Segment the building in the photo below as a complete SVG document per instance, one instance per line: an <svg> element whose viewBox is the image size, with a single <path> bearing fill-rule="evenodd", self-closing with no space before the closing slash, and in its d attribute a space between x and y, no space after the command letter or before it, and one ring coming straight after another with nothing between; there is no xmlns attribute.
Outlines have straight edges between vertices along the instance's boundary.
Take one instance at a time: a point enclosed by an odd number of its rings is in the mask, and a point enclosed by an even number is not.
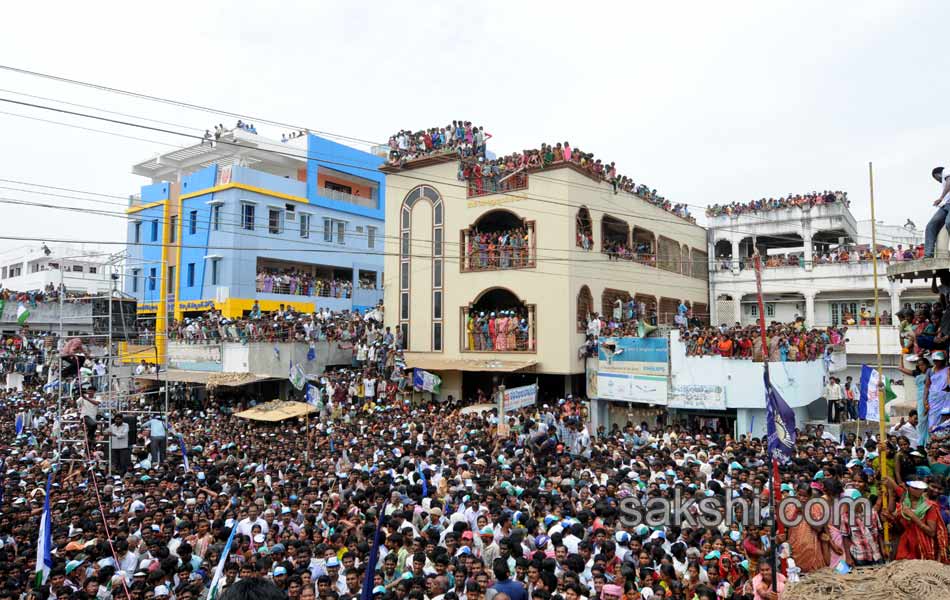
<svg viewBox="0 0 950 600"><path fill-rule="evenodd" d="M155 314L160 301L167 302L168 315L178 318L214 307L230 318L246 314L257 300L264 312L286 305L308 313L324 307L334 310L370 310L382 300L385 179L377 169L383 158L307 133L282 143L238 127L199 144L169 152L134 165L132 171L151 180L129 201L128 254L125 292L139 300L139 314Z"/></svg>
<svg viewBox="0 0 950 600"><path fill-rule="evenodd" d="M459 159L453 154L435 154L384 167L389 202L386 209L387 272L394 274L386 290L386 323L404 338L407 365L433 371L442 378L442 395L475 396L478 389L490 394L493 384L517 385L538 380L543 394L583 393L585 364L578 351L584 343L587 315L613 312L617 299L642 301L661 324L670 322L682 301L703 319L708 313L708 264L705 229L633 194L620 191L572 163L558 162L543 169L529 169L502 181L487 178L459 181ZM486 349L468 330L471 317L511 314L518 326L500 348ZM521 236L517 251L485 260L478 246L479 234L513 232ZM604 250L604 243L636 250L625 259L614 258Z"/></svg>
<svg viewBox="0 0 950 600"><path fill-rule="evenodd" d="M91 294L106 294L113 286L109 257L100 252L79 247L59 244L33 243L0 254L0 287L23 292L44 290L51 286L57 288L62 284L71 292L87 292Z"/></svg>
<svg viewBox="0 0 950 600"><path fill-rule="evenodd" d="M752 324L758 320L755 277L751 257L756 249L763 258L763 294L766 321L790 322L800 315L809 326L847 326L847 369L839 375L843 378L849 375L858 380L861 364L876 364L876 334L874 324L874 288L873 263L866 258L870 247L870 221L856 222L846 202L804 206L708 217L710 249L715 258L710 278L710 295L712 301L712 322ZM888 264L880 261L878 290L880 311L884 320L881 327L882 355L886 375L900 380L903 376L897 369L901 359L896 313L902 309L933 300L929 285L920 280L913 282L886 279ZM877 230L878 247L907 248L922 243L922 231L906 226L889 226L878 223ZM896 260L889 265L901 265Z"/></svg>

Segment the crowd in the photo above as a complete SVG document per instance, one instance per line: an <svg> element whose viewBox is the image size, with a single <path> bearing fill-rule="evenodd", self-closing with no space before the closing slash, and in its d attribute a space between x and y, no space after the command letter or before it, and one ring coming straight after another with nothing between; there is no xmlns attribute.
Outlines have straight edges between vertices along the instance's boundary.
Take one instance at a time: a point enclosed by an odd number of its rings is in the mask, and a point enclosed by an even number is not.
<svg viewBox="0 0 950 600"><path fill-rule="evenodd" d="M317 277L311 274L291 269L278 270L274 269L266 269L258 271L256 278L256 291L260 293L267 293L338 298L352 298L352 281L333 278L328 279Z"/></svg>
<svg viewBox="0 0 950 600"><path fill-rule="evenodd" d="M726 358L762 360L766 354L770 362L782 362L810 361L822 359L831 348L843 343L846 327L809 328L800 316L792 323L781 323L773 322L767 326L767 353L763 353L761 333L758 324L743 326L738 323L730 327L724 324L717 327L680 327L680 338L686 346L687 356L721 356Z"/></svg>
<svg viewBox="0 0 950 600"><path fill-rule="evenodd" d="M30 308L35 308L39 303L48 302L59 302L61 296L65 302L75 303L90 300L88 292L69 290L62 283L59 287L49 282L42 290L18 291L0 287L0 310L7 305L17 306L20 302Z"/></svg>
<svg viewBox="0 0 950 600"><path fill-rule="evenodd" d="M298 342L333 341L356 346L361 339L380 337L383 333L377 331L381 326L383 312L381 306L362 314L358 311L334 311L324 308L312 314L299 312L290 307L264 314L256 301L249 312L242 318L224 318L220 311L211 310L194 317L186 317L179 321L173 321L169 327L170 339L187 343L254 342ZM384 337L393 337L387 328Z"/></svg>
<svg viewBox="0 0 950 600"><path fill-rule="evenodd" d="M790 194L785 197L753 200L746 203L736 202L722 205L718 204L707 207L706 212L706 217L716 217L725 215L736 216L743 214L765 212L795 207L809 208L818 205L841 203L849 207L849 201L846 192L838 191L825 191L821 193L815 192L808 194Z"/></svg>
<svg viewBox="0 0 950 600"><path fill-rule="evenodd" d="M517 307L491 312L477 311L471 308L466 318L466 350L482 352L504 352L533 351L535 340L530 328L527 311L522 307Z"/></svg>
<svg viewBox="0 0 950 600"><path fill-rule="evenodd" d="M290 133L289 135L285 133L281 135L281 142L285 143L291 140L307 136L307 129L300 129Z"/></svg>
<svg viewBox="0 0 950 600"><path fill-rule="evenodd" d="M841 246L822 251L817 250L813 252L813 263L818 266L846 263L869 262L874 258L868 244L855 247ZM909 246L905 248L902 244L898 244L896 248L880 246L876 253L877 260L886 264L923 258L923 245ZM766 257L763 264L764 268L773 268L790 266L800 267L805 265L805 261L803 251L785 254L771 254ZM718 261L720 270L728 270L732 268L731 259L727 256L719 256ZM740 258L740 268L752 267L752 258Z"/></svg>
<svg viewBox="0 0 950 600"><path fill-rule="evenodd" d="M495 411L467 412L452 398L422 406L407 401L402 370L369 368L325 373L311 396L321 418L260 424L233 416L256 401L238 392L208 401L196 396L176 402L169 414L142 418L130 436L127 416L97 414L95 389L86 389L78 405L100 430L77 463L55 455L55 436L77 434L56 429L54 403L39 390L0 392L0 427L12 432L18 420L23 433L0 438L3 472L0 529L0 599L196 599L205 597L220 565L219 598L253 585L273 592L272 598L356 600L368 573L373 600L502 600L779 599L788 585L825 566L841 570L891 559L923 558L950 563L946 478L950 470L950 444L938 436L919 448L910 444L904 422L880 445L873 439L802 430L774 489L783 498L832 502L837 498L869 499L854 509L869 511L868 518L819 526L799 519L771 540L769 508L708 527L690 520L630 525L620 502L671 501L674 496L723 501L727 495L767 507L769 469L762 440L703 425L666 422L666 413L642 422L588 429L586 405L578 399L549 397L505 416L506 432L498 437ZM106 474L104 434L120 445L121 468ZM47 502L50 508L49 557L37 551ZM883 522L890 523L892 546L883 544ZM773 553L778 566L777 589L771 588ZM40 584L34 588L36 556L40 555ZM880 478L881 461L887 461L892 477Z"/></svg>
<svg viewBox="0 0 950 600"><path fill-rule="evenodd" d="M604 238L602 251L608 255L608 259L625 260L632 260L655 266L656 262L656 255L653 249L653 245L648 242L638 242L632 248L622 241L614 241Z"/></svg>
<svg viewBox="0 0 950 600"><path fill-rule="evenodd" d="M467 243L466 252L468 259L468 269L473 270L486 270L520 268L529 264L531 251L531 242L527 228L522 227L513 229L504 229L485 233L474 228L470 233Z"/></svg>
<svg viewBox="0 0 950 600"><path fill-rule="evenodd" d="M470 121L457 120L444 127L434 127L418 131L402 130L389 137L389 164L401 166L411 160L439 154L455 153L460 157L459 180L468 182L470 196L490 193L501 193L527 186L526 172L551 166L560 163L571 163L595 178L606 181L612 185L614 193L622 191L635 195L690 222L696 222L685 203L672 203L645 184L639 184L629 177L618 173L615 163L593 158L593 154L572 147L568 141L551 145L543 142L539 149L526 150L490 160L486 158L486 143L492 136L481 127L472 125Z"/></svg>
<svg viewBox="0 0 950 600"><path fill-rule="evenodd" d="M451 124L441 127L433 127L414 132L410 130L401 130L389 138L389 162L393 165L401 165L408 161L438 154L457 153L461 158L474 157L484 157L487 142L492 136L479 126L473 126L470 121L453 120Z"/></svg>

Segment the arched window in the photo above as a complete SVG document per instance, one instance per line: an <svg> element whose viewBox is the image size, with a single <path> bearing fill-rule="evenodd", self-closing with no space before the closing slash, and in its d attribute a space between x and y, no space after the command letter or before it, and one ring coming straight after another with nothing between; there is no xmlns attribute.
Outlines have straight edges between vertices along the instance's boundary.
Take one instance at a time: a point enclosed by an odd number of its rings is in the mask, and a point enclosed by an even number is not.
<svg viewBox="0 0 950 600"><path fill-rule="evenodd" d="M629 258L632 256L629 246L630 228L627 222L607 214L604 214L601 220L601 251L607 254L612 258Z"/></svg>
<svg viewBox="0 0 950 600"><path fill-rule="evenodd" d="M593 314L594 310L594 303L591 291L587 285L583 285L580 290L577 297L577 309L576 313L577 319L577 331L582 333L587 331L587 323L589 316Z"/></svg>
<svg viewBox="0 0 950 600"><path fill-rule="evenodd" d="M593 247L592 220L589 210L583 205L578 211L576 218L576 246L586 250L591 250Z"/></svg>
<svg viewBox="0 0 950 600"><path fill-rule="evenodd" d="M657 264L659 268L676 273L680 272L680 262L681 260L679 244L674 240L664 236L660 236L658 243L658 255Z"/></svg>
<svg viewBox="0 0 950 600"><path fill-rule="evenodd" d="M508 209L497 209L482 214L477 221L467 229L461 231L460 240L464 252L459 267L462 272L493 270L505 270L535 267L535 221L527 221Z"/></svg>
<svg viewBox="0 0 950 600"><path fill-rule="evenodd" d="M704 251L693 248L691 252L692 277L706 281L709 279L709 261L708 254Z"/></svg>
<svg viewBox="0 0 950 600"><path fill-rule="evenodd" d="M605 319L619 321L623 321L623 304L625 304L632 298L628 291L610 288L605 288L602 294L602 309L601 314ZM616 303L619 299L622 305L618 307Z"/></svg>
<svg viewBox="0 0 950 600"><path fill-rule="evenodd" d="M460 352L535 352L536 347L535 326L535 305L526 303L507 288L494 287L482 291L467 307L463 307L461 324L462 328Z"/></svg>
<svg viewBox="0 0 950 600"><path fill-rule="evenodd" d="M407 350L411 348L409 336L411 317L411 274L412 211L415 204L421 200L429 202L432 208L432 246L431 250L432 274L431 290L432 295L431 336L431 351L441 352L443 348L443 320L444 316L443 297L444 263L443 222L443 203L440 193L432 187L423 185L416 188L409 192L403 201L400 216L400 261L399 284L400 295L399 310L399 331L402 337L403 348Z"/></svg>

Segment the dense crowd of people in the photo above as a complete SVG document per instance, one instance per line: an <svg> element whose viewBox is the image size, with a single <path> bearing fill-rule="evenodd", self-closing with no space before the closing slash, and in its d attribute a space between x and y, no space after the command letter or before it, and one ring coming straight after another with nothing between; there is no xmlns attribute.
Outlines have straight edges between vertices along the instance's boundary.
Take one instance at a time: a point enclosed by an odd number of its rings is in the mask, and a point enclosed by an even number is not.
<svg viewBox="0 0 950 600"><path fill-rule="evenodd" d="M626 242L604 239L603 244L602 251L608 255L608 259L625 260L632 260L654 266L656 265L656 255L652 244L648 242L638 242L631 248Z"/></svg>
<svg viewBox="0 0 950 600"><path fill-rule="evenodd" d="M847 263L870 262L875 258L870 249L869 244L855 247L841 246L824 250L814 250L812 261L814 265L819 266ZM877 260L885 264L896 262L914 260L923 258L923 245L909 246L905 248L903 244L898 244L896 248L879 245L876 255ZM783 254L771 254L765 257L763 264L764 268L793 267L800 267L805 266L805 259L802 251ZM720 270L728 270L732 268L732 259L727 256L720 256L717 260ZM740 268L752 268L752 257L739 259Z"/></svg>
<svg viewBox="0 0 950 600"><path fill-rule="evenodd" d="M844 343L846 327L809 328L800 316L792 323L782 323L772 322L767 328L768 351L763 352L761 334L758 324L743 326L738 323L730 327L724 324L717 327L680 327L680 337L685 345L687 356L721 356L726 358L762 360L765 355L771 362L791 362L821 360L831 348Z"/></svg>
<svg viewBox="0 0 950 600"><path fill-rule="evenodd" d="M572 147L568 141L552 144L542 143L538 149L529 149L493 159L486 159L486 145L492 135L484 131L484 127L474 126L470 121L456 120L444 127L433 127L414 132L410 130L401 130L389 138L389 165L403 166L409 161L439 154L457 154L459 158L459 180L468 182L470 196L506 192L527 186L526 172L569 162L584 171L590 176L610 183L615 194L622 191L635 195L650 203L690 222L695 222L687 204L671 202L646 185L618 172L615 163L593 158L594 154Z"/></svg>
<svg viewBox="0 0 950 600"><path fill-rule="evenodd" d="M353 283L348 280L333 278L321 278L308 273L292 269L265 269L258 271L256 278L256 291L260 293L269 293L304 296L314 296L336 298L352 298ZM369 282L361 282L361 288Z"/></svg>
<svg viewBox="0 0 950 600"><path fill-rule="evenodd" d="M270 313L263 313L257 301L242 318L225 318L220 311L210 310L193 317L186 317L178 321L172 321L169 327L170 339L187 343L254 342L299 342L334 341L354 345L381 326L383 312L381 306L369 311L334 311L324 308L314 313L302 313L290 307L282 307ZM387 327L385 335L392 336Z"/></svg>
<svg viewBox="0 0 950 600"><path fill-rule="evenodd" d="M769 470L761 438L731 435L722 425L668 423L667 415L590 430L583 400L551 397L505 415L506 433L499 436L495 411L467 412L453 398L420 406L399 393L400 368L329 371L315 383L311 399L321 418L261 424L234 416L258 400L239 391L210 401L200 395L177 401L168 414L143 417L130 437L128 415L98 414L95 388L85 388L76 406L101 430L79 449L56 456L56 436L77 433L58 430L52 401L39 390L0 392L0 427L23 432L0 439L4 470L0 525L0 598L196 599L204 597L218 574L218 597L253 586L287 599L356 600L367 581L374 600L484 599L511 600L643 599L698 600L777 598L798 579L826 566L840 569L918 557L950 563L946 479L950 469L950 445L937 435L925 445L911 446L903 424L880 444L868 437L833 437L819 429L802 431L774 489L783 498L832 503L839 498L866 499L867 518L819 526L794 517L802 503L789 505L776 540L770 539L771 513L707 526L688 520L632 525L624 501L672 501L674 495L723 501L727 495L767 506ZM50 508L49 562L37 549L46 502ZM105 435L112 439L113 476L106 472ZM882 523L890 523L892 545L883 543ZM35 577L37 554L48 572ZM772 560L778 564L777 587L772 588ZM893 475L880 478L882 460Z"/></svg>
<svg viewBox="0 0 950 600"><path fill-rule="evenodd" d="M507 309L486 312L470 309L466 318L465 326L466 336L465 350L483 352L506 352L533 351L535 347L535 340L528 317L527 311L522 307L514 307Z"/></svg>
<svg viewBox="0 0 950 600"><path fill-rule="evenodd" d="M69 290L62 284L57 286L49 282L42 290L17 291L0 287L0 308L10 305L15 307L22 302L26 307L35 308L39 303L48 302L59 302L61 297L64 302L73 303L87 301L91 301L89 293L75 290Z"/></svg>
<svg viewBox="0 0 950 600"><path fill-rule="evenodd" d="M810 208L817 205L840 203L850 206L846 191L826 191L820 193L816 192L805 194L790 194L784 197L753 200L746 203L736 202L721 205L717 203L706 208L706 217L731 216L737 216L742 214L766 212L795 207Z"/></svg>
<svg viewBox="0 0 950 600"><path fill-rule="evenodd" d="M526 266L530 263L532 241L529 236L527 228L521 227L512 229L505 229L489 232L476 229L472 230L466 243L467 268L471 270L488 270L518 268Z"/></svg>

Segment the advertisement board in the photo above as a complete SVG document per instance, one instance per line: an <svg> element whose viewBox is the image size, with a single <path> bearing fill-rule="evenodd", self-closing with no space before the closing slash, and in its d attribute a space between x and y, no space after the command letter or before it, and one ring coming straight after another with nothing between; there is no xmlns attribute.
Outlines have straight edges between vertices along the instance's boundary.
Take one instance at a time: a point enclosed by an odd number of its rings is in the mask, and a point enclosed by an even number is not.
<svg viewBox="0 0 950 600"><path fill-rule="evenodd" d="M701 410L726 410L726 403L722 386L716 385L674 385L669 405L671 408Z"/></svg>
<svg viewBox="0 0 950 600"><path fill-rule="evenodd" d="M597 366L595 376L588 375L588 394L591 395L592 386L597 398L620 401L664 405L668 403L669 360L668 341L664 338L645 338L624 337L620 338L603 338L599 346Z"/></svg>
<svg viewBox="0 0 950 600"><path fill-rule="evenodd" d="M537 384L529 385L507 389L504 393L504 411L507 412L530 406L536 403L538 388Z"/></svg>

